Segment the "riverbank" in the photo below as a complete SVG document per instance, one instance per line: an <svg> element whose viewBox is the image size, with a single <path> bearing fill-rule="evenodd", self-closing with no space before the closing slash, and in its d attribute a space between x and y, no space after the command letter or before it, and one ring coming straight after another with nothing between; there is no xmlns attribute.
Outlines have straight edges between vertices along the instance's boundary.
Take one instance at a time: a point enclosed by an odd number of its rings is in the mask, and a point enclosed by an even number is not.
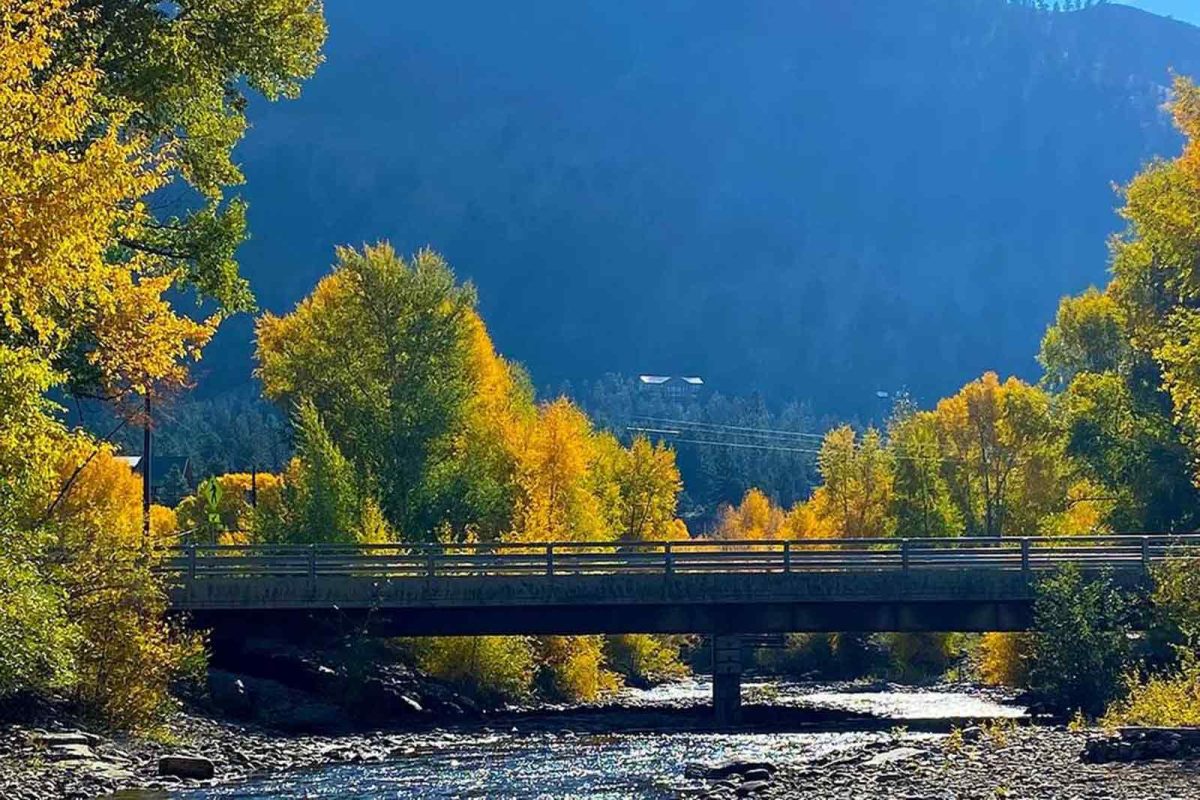
<svg viewBox="0 0 1200 800"><path fill-rule="evenodd" d="M747 792L744 780L715 784L691 794L713 800L749 796L795 800L859 800L863 798L975 800L994 800L998 798L1035 798L1039 800L1076 800L1080 798L1111 798L1115 800L1195 800L1200 798L1200 760L1096 764L1085 763L1081 758L1087 741L1098 734L1032 726L1005 731L1002 742L983 736L974 741L948 743L945 737L925 741L910 738L840 753L799 765L780 764L769 784L754 792Z"/></svg>
<svg viewBox="0 0 1200 800"><path fill-rule="evenodd" d="M45 707L41 720L0 728L0 797L22 800L102 797L122 789L151 790L133 797L300 797L347 782L392 787L379 797L454 797L462 792L467 773L487 797L523 797L522 780L547 796L667 797L671 796L817 798L972 798L1025 797L1200 798L1195 761L1104 765L1083 763L1080 757L1090 734L1045 727L1020 727L1013 721L979 727L973 716L1001 717L1019 712L970 687L901 688L888 684L747 686L747 696L770 695L771 703L747 706L745 723L735 730L717 730L699 701L708 689L703 681L690 681L652 690L626 692L618 704L517 710L486 714L480 719L426 724L405 729L335 735L290 734L190 713L178 713L158 740L84 734L64 710ZM764 760L772 765L770 781L704 780L691 761ZM159 759L176 754L197 755L212 762L213 778L196 780L159 776ZM570 785L548 786L565 767L537 774L559 760L580 770ZM413 795L395 792L406 781L417 787Z"/></svg>

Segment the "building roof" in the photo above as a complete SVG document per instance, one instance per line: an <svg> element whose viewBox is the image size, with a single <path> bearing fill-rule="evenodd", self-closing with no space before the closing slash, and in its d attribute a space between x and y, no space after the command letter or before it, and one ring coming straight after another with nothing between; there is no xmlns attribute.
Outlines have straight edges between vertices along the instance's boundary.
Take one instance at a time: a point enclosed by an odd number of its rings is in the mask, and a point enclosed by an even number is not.
<svg viewBox="0 0 1200 800"><path fill-rule="evenodd" d="M644 385L660 386L665 384L682 382L691 386L700 386L704 385L703 378L696 376L670 376L645 374L638 376L640 383Z"/></svg>
<svg viewBox="0 0 1200 800"><path fill-rule="evenodd" d="M173 469L177 469L186 476L190 469L190 458L186 456L161 456L153 455L152 460L152 482L162 481ZM115 457L126 464L134 471L140 474L142 470L142 455L123 455Z"/></svg>

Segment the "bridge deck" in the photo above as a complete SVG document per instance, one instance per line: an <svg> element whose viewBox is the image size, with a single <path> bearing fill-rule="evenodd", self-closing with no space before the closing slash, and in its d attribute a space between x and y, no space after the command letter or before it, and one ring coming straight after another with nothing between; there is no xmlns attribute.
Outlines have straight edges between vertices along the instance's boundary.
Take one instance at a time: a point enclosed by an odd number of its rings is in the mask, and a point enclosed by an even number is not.
<svg viewBox="0 0 1200 800"><path fill-rule="evenodd" d="M1037 575L1070 563L1089 571L1112 570L1124 580L1139 580L1154 563L1170 557L1200 556L1200 536L1144 536L1002 539L874 540L816 540L755 542L585 543L517 543L465 545L396 544L368 546L197 546L173 552L164 562L174 610L192 612L201 623L315 612L370 613L392 632L408 634L670 632L784 632L854 630L1022 630L1031 623L1032 588Z"/></svg>

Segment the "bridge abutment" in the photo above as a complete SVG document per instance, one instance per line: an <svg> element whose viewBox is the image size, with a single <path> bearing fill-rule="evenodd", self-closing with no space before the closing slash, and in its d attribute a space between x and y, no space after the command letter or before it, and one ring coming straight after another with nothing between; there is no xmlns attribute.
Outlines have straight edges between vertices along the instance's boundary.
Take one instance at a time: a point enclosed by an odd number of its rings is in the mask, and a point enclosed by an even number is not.
<svg viewBox="0 0 1200 800"><path fill-rule="evenodd" d="M712 640L713 672L713 706L715 718L718 725L722 726L735 725L741 718L742 639L740 635L713 635Z"/></svg>

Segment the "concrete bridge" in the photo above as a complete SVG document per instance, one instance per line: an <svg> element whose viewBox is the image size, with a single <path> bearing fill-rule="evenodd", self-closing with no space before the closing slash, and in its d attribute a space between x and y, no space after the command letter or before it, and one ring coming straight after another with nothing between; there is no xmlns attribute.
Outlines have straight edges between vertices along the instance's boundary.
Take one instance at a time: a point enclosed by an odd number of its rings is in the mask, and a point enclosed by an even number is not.
<svg viewBox="0 0 1200 800"><path fill-rule="evenodd" d="M1121 582L1141 582L1155 561L1200 555L1200 536L1148 536L980 539L891 539L621 543L495 543L464 545L397 544L353 546L195 546L173 551L163 564L173 611L188 611L196 625L218 628L256 626L266 621L307 620L316 615L362 618L377 635L599 634L604 633L706 633L714 641L714 702L719 720L732 721L737 713L741 668L739 635L758 633L864 631L1016 631L1030 629L1037 576L1071 563L1090 573L1109 569Z"/></svg>

